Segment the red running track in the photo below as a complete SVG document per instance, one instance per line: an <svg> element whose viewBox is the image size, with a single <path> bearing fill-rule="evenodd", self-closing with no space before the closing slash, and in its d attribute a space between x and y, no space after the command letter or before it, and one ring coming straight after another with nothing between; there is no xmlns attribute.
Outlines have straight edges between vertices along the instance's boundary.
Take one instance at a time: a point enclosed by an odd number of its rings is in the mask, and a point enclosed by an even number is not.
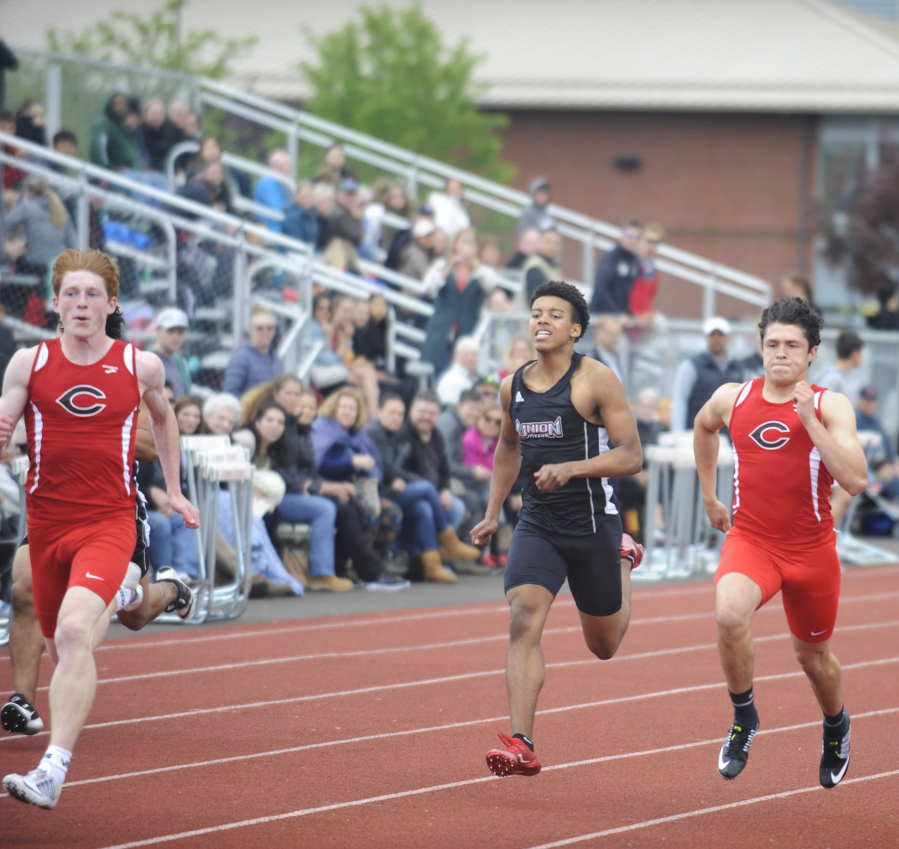
<svg viewBox="0 0 899 849"><path fill-rule="evenodd" d="M537 778L493 778L483 756L508 726L504 677L508 614L504 603L165 633L107 642L97 653L101 681L90 721L78 744L61 801L52 813L0 798L0 846L19 847L341 847L516 847L842 847L899 845L899 691L899 566L846 571L834 648L843 665L847 707L853 716L852 760L846 779L831 792L817 786L822 716L793 656L779 598L756 614L756 695L762 723L745 773L733 783L719 778L716 757L731 719L716 653L712 584L634 589L631 627L616 659L601 664L584 647L572 601L562 596L550 614L543 642L548 672L534 732L544 769ZM48 741L45 735L0 737L0 774L35 766ZM0 693L12 689L8 654L0 653ZM37 707L45 714L49 663L45 661Z"/></svg>

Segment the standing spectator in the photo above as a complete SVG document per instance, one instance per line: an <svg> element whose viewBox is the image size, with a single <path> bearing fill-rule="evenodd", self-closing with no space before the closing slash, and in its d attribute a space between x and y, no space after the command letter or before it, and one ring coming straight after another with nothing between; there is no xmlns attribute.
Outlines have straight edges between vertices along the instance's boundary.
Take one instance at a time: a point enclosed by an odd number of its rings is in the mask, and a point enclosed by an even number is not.
<svg viewBox="0 0 899 849"><path fill-rule="evenodd" d="M334 208L336 196L335 188L330 183L319 182L314 184L313 197L315 212L317 217L318 231L317 239L314 246L317 252L323 253L330 238L329 223Z"/></svg>
<svg viewBox="0 0 899 849"><path fill-rule="evenodd" d="M191 110L188 103L180 100L174 100L170 103L168 115L168 120L183 132L187 131L188 117Z"/></svg>
<svg viewBox="0 0 899 849"><path fill-rule="evenodd" d="M812 284L810 278L804 274L798 272L787 275L781 281L782 290L785 297L796 297L806 300L814 309L818 309L814 302L814 293Z"/></svg>
<svg viewBox="0 0 899 849"><path fill-rule="evenodd" d="M624 379L618 352L622 330L621 323L616 316L604 314L597 319L594 331L595 345L589 356L605 364L616 376L624 384Z"/></svg>
<svg viewBox="0 0 899 849"><path fill-rule="evenodd" d="M522 268L527 261L539 248L541 236L540 232L535 226L524 230L519 236L516 250L507 263L506 268L512 270L518 270Z"/></svg>
<svg viewBox="0 0 899 849"><path fill-rule="evenodd" d="M387 183L385 196L383 201L385 211L392 214L406 219L411 222L415 216L416 205L409 196L403 182L399 180L391 180ZM404 228L384 220L381 224L378 243L382 248L387 249L393 241L397 233Z"/></svg>
<svg viewBox="0 0 899 849"><path fill-rule="evenodd" d="M144 167L159 172L165 172L168 153L174 146L186 139L185 133L167 118L163 101L158 98L150 98L144 107L143 120L136 132L136 139Z"/></svg>
<svg viewBox="0 0 899 849"><path fill-rule="evenodd" d="M282 231L284 235L308 243L312 249L317 244L319 233L319 217L315 207L315 199L313 185L307 181L302 181L298 184L292 203L286 208Z"/></svg>
<svg viewBox="0 0 899 849"><path fill-rule="evenodd" d="M544 177L536 177L529 186L529 193L531 197L531 204L522 212L518 222L518 233L522 234L527 230L533 228L541 232L545 230L555 228L555 218L549 213L548 208L551 201L551 186Z"/></svg>
<svg viewBox="0 0 899 849"><path fill-rule="evenodd" d="M291 203L291 191L288 186L292 182L293 168L289 153L283 149L276 149L268 157L268 167L279 176L263 176L257 181L253 194L253 199L256 203L283 213ZM262 215L257 215L258 219L271 231L277 233L282 232L282 221Z"/></svg>
<svg viewBox="0 0 899 849"><path fill-rule="evenodd" d="M264 307L255 306L250 319L250 338L248 342L241 342L235 350L225 370L223 382L223 391L238 397L249 389L273 379L283 371L283 366L275 351L274 340L277 327L274 315Z"/></svg>
<svg viewBox="0 0 899 849"><path fill-rule="evenodd" d="M348 270L357 266L358 258L357 252L365 234L362 218L363 209L357 196L358 184L354 179L346 178L339 183L335 199L334 207L328 221L328 240L325 250L325 259L330 265L341 270Z"/></svg>
<svg viewBox="0 0 899 849"><path fill-rule="evenodd" d="M881 305L880 311L876 314L867 318L868 325L871 329L886 330L899 330L899 289L894 283L879 287L877 295Z"/></svg>
<svg viewBox="0 0 899 849"><path fill-rule="evenodd" d="M346 167L346 154L341 144L334 143L326 150L323 164L313 179L315 183L326 183L335 187L342 179L354 177L352 170Z"/></svg>
<svg viewBox="0 0 899 849"><path fill-rule="evenodd" d="M702 329L708 349L682 362L675 376L671 417L671 432L692 430L694 420L699 411L717 389L725 383L740 383L742 375L740 363L728 356L727 347L731 330L730 324L724 318L716 316L705 320Z"/></svg>
<svg viewBox="0 0 899 849"><path fill-rule="evenodd" d="M607 313L618 315L626 326L630 322L630 294L636 280L640 273L641 265L637 254L643 232L643 224L637 219L631 219L624 224L618 244L603 256L596 273L594 289L590 304L590 313Z"/></svg>
<svg viewBox="0 0 899 849"><path fill-rule="evenodd" d="M135 135L126 122L129 112L128 96L118 91L110 97L101 116L94 124L91 130L90 159L93 164L116 171L137 170L141 169L142 165Z"/></svg>
<svg viewBox="0 0 899 849"><path fill-rule="evenodd" d="M655 256L659 245L665 237L665 230L660 224L650 223L645 228L637 250L640 260L640 272L631 291L629 302L629 310L634 319L634 323L640 328L651 327L655 322L654 300L657 296L660 282L660 273L655 264Z"/></svg>
<svg viewBox="0 0 899 849"><path fill-rule="evenodd" d="M478 259L477 239L473 230L464 229L456 234L446 257L436 260L427 273L424 280L426 295L435 297L434 312L430 319L427 330L428 337L422 345L421 351L422 359L433 364L437 373L442 371L446 358L449 341L459 335L470 335L477 324L486 294L497 286L497 274L492 268L482 265Z"/></svg>
<svg viewBox="0 0 899 849"><path fill-rule="evenodd" d="M442 405L457 405L462 392L473 388L477 379L477 370L480 353L478 344L472 336L459 336L454 346L454 357L452 365L446 370L437 382L436 392Z"/></svg>
<svg viewBox="0 0 899 849"><path fill-rule="evenodd" d="M43 146L47 146L46 127L46 120L44 107L39 101L28 99L22 104L16 116L16 136L32 143Z"/></svg>
<svg viewBox="0 0 899 849"><path fill-rule="evenodd" d="M643 468L634 475L616 479L615 491L619 501L619 506L625 531L633 536L639 541L643 541L642 530L645 524L646 492L648 481L648 462L644 450ZM638 395L634 410L640 442L643 447L656 444L663 429L658 420L657 410L659 399L658 393L650 388L645 388ZM661 519L658 510L656 518Z"/></svg>
<svg viewBox="0 0 899 849"><path fill-rule="evenodd" d="M553 280L558 281L562 280L563 276L557 262L562 246L562 239L559 233L553 228L548 228L541 232L539 250L525 262L522 268L523 284L521 291L522 300L520 306L522 310L529 311L531 298L538 286L545 282Z"/></svg>
<svg viewBox="0 0 899 849"><path fill-rule="evenodd" d="M412 228L412 238L406 246L400 252L397 270L399 273L420 281L424 279L428 269L434 260L434 235L436 228L430 219L422 217L416 220Z"/></svg>
<svg viewBox="0 0 899 849"><path fill-rule="evenodd" d="M158 315L156 323L156 339L152 350L162 361L165 369L167 382L171 387L176 400L191 391L191 378L187 364L179 352L183 347L189 323L187 314L178 308L166 308Z"/></svg>
<svg viewBox="0 0 899 849"><path fill-rule="evenodd" d="M843 394L852 401L858 398L860 390L860 383L857 371L861 361L864 342L855 331L843 330L839 335L836 341L836 361L824 369L814 382L818 386Z"/></svg>
<svg viewBox="0 0 899 849"><path fill-rule="evenodd" d="M448 178L443 192L434 192L429 196L428 204L433 213L434 222L437 229L443 231L450 240L460 231L465 230L471 227L471 221L463 203L463 186L457 179Z"/></svg>
<svg viewBox="0 0 899 849"><path fill-rule="evenodd" d="M0 34L0 111L5 110L5 75L7 71L15 71L18 67L18 60Z"/></svg>

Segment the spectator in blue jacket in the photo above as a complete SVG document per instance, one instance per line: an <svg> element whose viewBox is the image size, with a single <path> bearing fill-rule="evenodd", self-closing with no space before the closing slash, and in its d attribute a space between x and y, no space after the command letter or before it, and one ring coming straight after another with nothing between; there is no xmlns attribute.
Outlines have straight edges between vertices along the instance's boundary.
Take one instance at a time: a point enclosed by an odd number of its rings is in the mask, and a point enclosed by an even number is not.
<svg viewBox="0 0 899 849"><path fill-rule="evenodd" d="M319 217L315 207L315 200L313 186L309 181L303 181L298 184L293 202L286 208L282 231L284 235L303 241L314 247L318 241L319 231Z"/></svg>
<svg viewBox="0 0 899 849"><path fill-rule="evenodd" d="M606 313L618 316L627 327L630 323L630 294L642 267L638 254L638 250L643 233L643 225L638 219L630 219L622 228L618 244L603 256L596 273L594 289L590 303L590 313Z"/></svg>
<svg viewBox="0 0 899 849"><path fill-rule="evenodd" d="M274 340L277 325L274 315L264 307L256 306L250 318L250 341L240 343L235 350L225 370L223 384L223 391L239 397L249 389L274 379L283 371L283 366L275 351Z"/></svg>
<svg viewBox="0 0 899 849"><path fill-rule="evenodd" d="M264 176L259 179L254 189L253 200L257 203L283 213L291 203L292 199L289 185L293 175L293 166L288 152L283 149L277 149L270 154L268 161L269 168L285 178L283 179L273 176ZM278 220L260 215L259 219L271 232L282 233L283 222Z"/></svg>

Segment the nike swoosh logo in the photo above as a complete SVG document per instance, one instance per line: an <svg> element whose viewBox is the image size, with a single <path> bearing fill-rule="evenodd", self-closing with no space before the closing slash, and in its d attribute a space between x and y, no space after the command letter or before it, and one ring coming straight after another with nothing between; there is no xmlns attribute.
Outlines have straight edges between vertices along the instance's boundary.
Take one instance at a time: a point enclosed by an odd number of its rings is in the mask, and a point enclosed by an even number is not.
<svg viewBox="0 0 899 849"><path fill-rule="evenodd" d="M834 784L838 783L842 778L846 771L849 763L848 757L839 773L835 773L831 772L831 778Z"/></svg>
<svg viewBox="0 0 899 849"><path fill-rule="evenodd" d="M823 630L818 632L811 632L812 637L813 636L817 636L822 634L826 632L827 628Z"/></svg>
<svg viewBox="0 0 899 849"><path fill-rule="evenodd" d="M719 769L723 770L729 765L730 761L723 758L723 752L719 752L718 767Z"/></svg>
<svg viewBox="0 0 899 849"><path fill-rule="evenodd" d="M89 571L85 573L85 574L87 578L95 579L103 581L106 580L101 576L92 575Z"/></svg>

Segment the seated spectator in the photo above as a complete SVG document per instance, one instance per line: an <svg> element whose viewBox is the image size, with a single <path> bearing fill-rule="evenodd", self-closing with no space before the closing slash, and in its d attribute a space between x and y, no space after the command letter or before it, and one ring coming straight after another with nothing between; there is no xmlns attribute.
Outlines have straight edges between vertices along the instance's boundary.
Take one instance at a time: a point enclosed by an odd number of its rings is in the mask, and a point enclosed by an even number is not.
<svg viewBox="0 0 899 849"><path fill-rule="evenodd" d="M644 328L654 326L655 320L654 301L658 293L660 274L655 264L655 255L659 245L665 237L665 229L659 224L652 223L646 225L638 247L638 255L641 263L639 275L634 283L629 300L629 309L637 327Z"/></svg>
<svg viewBox="0 0 899 849"><path fill-rule="evenodd" d="M594 334L595 345L589 356L605 364L618 378L623 384L624 380L618 351L622 330L621 323L616 316L605 314L599 317L595 323Z"/></svg>
<svg viewBox="0 0 899 849"><path fill-rule="evenodd" d="M498 242L495 236L489 235L482 238L478 257L482 265L497 268L501 262L501 255Z"/></svg>
<svg viewBox="0 0 899 849"><path fill-rule="evenodd" d="M518 270L522 268L526 262L538 249L540 244L541 234L539 230L535 227L529 227L520 233L517 244L516 250L507 263L506 268L512 270Z"/></svg>
<svg viewBox="0 0 899 849"><path fill-rule="evenodd" d="M474 386L474 390L480 397L482 406L486 404L499 403L500 383L493 375L489 374L478 378Z"/></svg>
<svg viewBox="0 0 899 849"><path fill-rule="evenodd" d="M323 164L314 177L314 183L325 183L335 187L343 179L355 177L354 172L346 166L346 156L342 144L334 143L326 150Z"/></svg>
<svg viewBox="0 0 899 849"><path fill-rule="evenodd" d="M184 178L186 182L196 179L202 172L208 163L221 160L222 152L221 147L217 139L212 136L204 136L199 141L199 148L196 154L192 156L188 153L183 154L176 163L176 170L185 170Z"/></svg>
<svg viewBox="0 0 899 849"><path fill-rule="evenodd" d="M336 539L338 563L352 560L354 570L370 589L403 589L409 586L408 582L389 575L370 544L376 535L380 513L380 499L378 487L384 476L383 463L379 450L369 434L362 430L368 418L364 402L358 391L348 386L331 393L321 406L318 416L312 424L311 435L317 472L327 481L352 483L356 492L347 501L355 513L359 524L350 533L339 533Z"/></svg>
<svg viewBox="0 0 899 849"><path fill-rule="evenodd" d="M27 172L9 165L5 165L3 171L3 184L7 209L13 206L18 199L18 193L28 176ZM3 110L0 114L0 131L11 136L16 135L16 120L14 115L10 112ZM28 153L12 144L3 144L2 150L5 154L25 159Z"/></svg>
<svg viewBox="0 0 899 849"><path fill-rule="evenodd" d="M292 202L285 210L285 216L282 229L283 235L302 241L314 247L318 239L319 229L319 221L315 206L314 190L312 184L307 181L301 181L298 185Z"/></svg>
<svg viewBox="0 0 899 849"><path fill-rule="evenodd" d="M188 122L188 116L191 110L188 103L181 100L174 100L169 104L168 120L183 132L186 130Z"/></svg>
<svg viewBox="0 0 899 849"><path fill-rule="evenodd" d="M154 171L165 172L168 153L176 145L185 140L186 136L184 132L167 118L163 101L158 98L152 98L144 105L143 120L136 132L136 139L143 166Z"/></svg>
<svg viewBox="0 0 899 849"><path fill-rule="evenodd" d="M428 480L438 489L440 504L450 525L457 531L465 517L466 507L463 500L451 492L449 458L447 447L442 435L435 427L440 413L440 403L436 393L427 390L417 393L410 410L409 420L400 427L399 439L412 447L402 459L402 469L415 477L406 476L408 480Z"/></svg>
<svg viewBox="0 0 899 849"><path fill-rule="evenodd" d="M353 346L357 328L354 317L359 302L350 296L340 295L332 300L332 311L333 331L331 339L331 348L346 366L348 371L347 380L360 389L368 409L376 409L379 395L379 377L374 362L362 354L355 351Z"/></svg>
<svg viewBox="0 0 899 849"><path fill-rule="evenodd" d="M867 324L871 329L886 330L899 330L899 288L894 283L879 287L877 294L880 304L880 311L876 314L867 318Z"/></svg>
<svg viewBox="0 0 899 849"><path fill-rule="evenodd" d="M387 247L387 254L383 264L388 268L398 270L402 252L414 238L413 231L416 221L425 220L434 225L434 214L430 206L424 204L418 210L411 222L411 226L397 231ZM435 224L433 251L435 256L441 253L437 244L437 233Z"/></svg>
<svg viewBox="0 0 899 849"><path fill-rule="evenodd" d="M239 397L247 390L273 379L283 371L283 366L275 350L274 339L277 327L274 315L264 307L255 306L250 319L250 341L240 343L235 350L225 370L223 381L223 391Z"/></svg>
<svg viewBox="0 0 899 849"><path fill-rule="evenodd" d="M434 248L434 242L435 226L429 218L421 217L414 222L411 233L413 237L404 248L400 250L398 264L396 269L399 273L417 280L423 280L435 257Z"/></svg>
<svg viewBox="0 0 899 849"><path fill-rule="evenodd" d="M335 188L329 182L314 183L313 195L314 207L317 218L318 235L314 247L317 252L323 253L330 238L329 221L334 209L336 194Z"/></svg>
<svg viewBox="0 0 899 849"><path fill-rule="evenodd" d="M421 348L422 360L434 364L436 375L444 369L451 336L470 335L476 327L485 296L497 286L497 274L492 268L482 265L478 259L477 239L473 230L463 228L453 239L451 249L446 257L436 260L427 273L423 282L428 296L435 297L434 312L428 324L427 337Z"/></svg>
<svg viewBox="0 0 899 849"><path fill-rule="evenodd" d="M500 382L506 377L515 373L520 368L529 362L536 359L536 354L530 341L526 336L516 335L512 340L508 347L505 355L503 368L498 372L497 376Z"/></svg>
<svg viewBox="0 0 899 849"><path fill-rule="evenodd" d="M594 289L590 302L590 312L616 315L625 327L631 324L630 308L630 295L641 268L638 251L643 232L643 224L637 219L631 219L624 224L617 245L604 254L597 269L594 285Z"/></svg>
<svg viewBox="0 0 899 849"><path fill-rule="evenodd" d="M416 205L408 195L405 184L400 179L393 179L387 182L384 196L382 200L385 211L410 221L415 217ZM380 227L378 244L386 250L390 245L398 232L406 228L383 220Z"/></svg>
<svg viewBox="0 0 899 849"><path fill-rule="evenodd" d="M313 345L320 342L322 346L316 356L309 373L312 382L323 395L328 395L335 388L347 382L349 378L349 370L341 357L333 350L332 341L334 333L332 299L329 292L321 292L313 297L313 317L308 330L309 343Z"/></svg>
<svg viewBox="0 0 899 849"><path fill-rule="evenodd" d="M77 136L73 132L63 129L54 134L52 141L52 147L53 151L67 156L74 157L78 157L78 141ZM54 165L54 170L61 170L63 166Z"/></svg>
<svg viewBox="0 0 899 849"><path fill-rule="evenodd" d="M231 195L225 179L225 168L219 160L212 160L204 163L201 171L183 186L176 190L176 194L201 205L210 207L222 213L235 214L231 199ZM186 217L195 218L192 212L178 212Z"/></svg>
<svg viewBox="0 0 899 849"><path fill-rule="evenodd" d="M438 419L436 426L442 435L446 446L451 478L458 481L464 486L479 480L488 480L480 470L464 464L464 448L462 442L463 435L476 424L480 415L482 402L480 394L472 388L461 393L458 403L443 410Z"/></svg>
<svg viewBox="0 0 899 849"><path fill-rule="evenodd" d="M557 263L562 247L562 236L554 229L550 228L541 232L539 248L524 264L522 268L523 279L522 283L520 308L525 311L530 310L531 297L538 286L545 282L563 280L563 275Z"/></svg>
<svg viewBox="0 0 899 849"><path fill-rule="evenodd" d="M188 110L184 123L183 130L187 139L199 141L202 137L202 131L201 120L199 114L192 110Z"/></svg>
<svg viewBox="0 0 899 849"><path fill-rule="evenodd" d="M896 450L877 413L878 401L878 395L876 387L869 385L862 388L856 400L856 422L858 431L870 431L881 434L881 446L875 451L869 452L869 466L884 457L891 463L895 464L897 460Z"/></svg>
<svg viewBox="0 0 899 849"><path fill-rule="evenodd" d="M433 192L428 199L428 205L433 212L434 223L437 229L442 230L450 240L459 232L471 228L471 221L463 203L463 186L457 179L448 178L443 192Z"/></svg>
<svg viewBox="0 0 899 849"><path fill-rule="evenodd" d="M402 509L402 525L398 544L401 549L409 553L410 558L420 557L424 579L437 582L451 583L457 580L454 573L443 566L439 546L443 545L448 553L461 560L473 559L480 556L480 549L460 543L453 528L448 524L438 491L430 481L416 480L403 467L403 461L411 446L400 437L399 430L404 421L405 405L397 394L386 394L382 397L377 421L366 429L380 450L384 467L384 483L389 495Z"/></svg>
<svg viewBox="0 0 899 849"><path fill-rule="evenodd" d="M518 222L518 230L519 236L529 229L536 229L541 232L555 227L555 220L548 210L551 199L551 186L545 178L539 177L532 180L529 189L529 193L531 197L531 204L522 212Z"/></svg>
<svg viewBox="0 0 899 849"><path fill-rule="evenodd" d="M233 394L226 392L221 392L208 397L203 404L202 413L202 420L199 432L203 434L231 436L240 419L241 409L240 401Z"/></svg>
<svg viewBox="0 0 899 849"><path fill-rule="evenodd" d="M806 300L814 309L818 309L814 302L814 296L813 287L810 279L807 275L797 272L784 277L781 282L782 292L785 297L797 297Z"/></svg>
<svg viewBox="0 0 899 849"><path fill-rule="evenodd" d="M189 323L186 313L176 308L167 308L159 313L156 322L156 339L152 350L162 361L165 368L167 382L171 387L176 399L188 394L192 386L190 372L184 359L179 353L183 347Z"/></svg>
<svg viewBox="0 0 899 849"><path fill-rule="evenodd" d="M619 501L619 506L625 531L639 541L643 539L642 530L645 525L646 491L648 480L648 461L644 452L643 469L634 475L617 479L614 488ZM645 388L638 395L634 410L640 442L644 447L657 444L663 428L658 419L659 395L652 388ZM659 505L656 518L656 526L661 526L661 514Z"/></svg>
<svg viewBox="0 0 899 849"><path fill-rule="evenodd" d="M263 176L257 181L253 194L253 200L257 203L283 213L291 203L291 191L288 186L293 177L293 165L289 153L283 149L276 149L268 157L268 167L285 179L281 179L277 176ZM277 233L282 232L282 221L259 214L258 219L271 231Z"/></svg>
<svg viewBox="0 0 899 849"><path fill-rule="evenodd" d="M358 266L358 249L362 242L364 234L364 228L362 219L363 209L357 196L358 183L352 179L343 179L338 186L334 208L328 221L328 242L324 250L325 260L332 266L342 271L355 270Z"/></svg>
<svg viewBox="0 0 899 849"><path fill-rule="evenodd" d="M24 101L17 113L15 135L24 140L42 146L47 146L45 107L40 102L29 99Z"/></svg>
<svg viewBox="0 0 899 849"><path fill-rule="evenodd" d="M456 341L454 348L454 356L452 365L446 370L437 382L436 393L442 405L454 405L458 403L461 393L473 387L477 378L477 371L480 352L478 343L470 336L461 336Z"/></svg>
<svg viewBox="0 0 899 849"><path fill-rule="evenodd" d="M489 500L490 482L492 476L494 456L501 431L502 419L502 407L499 403L485 404L480 410L476 423L467 430L462 436L463 458L463 465L473 470L473 479L465 485L465 500L469 513L467 532L484 517ZM500 564L497 535L493 534L489 553L493 556L491 562L495 566Z"/></svg>

